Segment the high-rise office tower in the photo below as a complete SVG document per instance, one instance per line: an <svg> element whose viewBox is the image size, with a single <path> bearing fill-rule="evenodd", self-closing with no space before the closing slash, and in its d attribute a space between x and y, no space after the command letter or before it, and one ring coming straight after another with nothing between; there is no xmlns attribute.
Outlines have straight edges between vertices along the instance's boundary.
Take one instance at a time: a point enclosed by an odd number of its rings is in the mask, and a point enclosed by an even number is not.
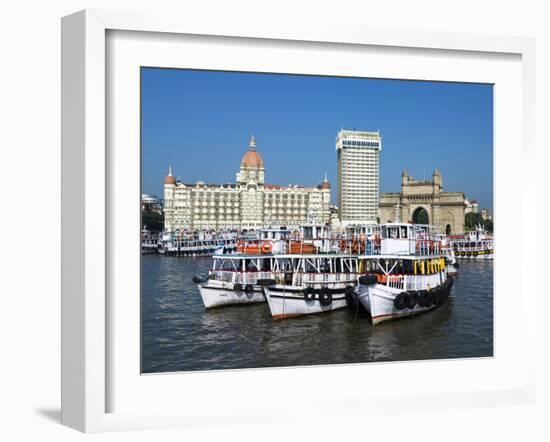
<svg viewBox="0 0 550 442"><path fill-rule="evenodd" d="M382 146L382 140L379 132L370 132L351 130L339 130L336 139L336 147L338 163L338 207L340 220L343 225L364 224L377 223L379 199L379 157Z"/></svg>

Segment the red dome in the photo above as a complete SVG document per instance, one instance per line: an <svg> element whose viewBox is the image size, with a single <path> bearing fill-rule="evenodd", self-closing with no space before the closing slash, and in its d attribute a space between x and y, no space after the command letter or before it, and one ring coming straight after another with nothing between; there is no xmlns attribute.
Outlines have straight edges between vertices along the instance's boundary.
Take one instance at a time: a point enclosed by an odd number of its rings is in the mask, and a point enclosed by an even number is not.
<svg viewBox="0 0 550 442"><path fill-rule="evenodd" d="M176 180L174 176L170 175L167 175L164 180L164 184L168 185L172 185L176 184Z"/></svg>
<svg viewBox="0 0 550 442"><path fill-rule="evenodd" d="M172 185L176 184L176 179L172 174L171 167L170 165L168 175L165 177L164 182L165 185Z"/></svg>
<svg viewBox="0 0 550 442"><path fill-rule="evenodd" d="M246 153L243 157L241 163L241 167L252 168L263 168L264 166L263 160L261 156L257 151L254 150L250 150L246 152Z"/></svg>
<svg viewBox="0 0 550 442"><path fill-rule="evenodd" d="M263 160L260 154L256 150L256 143L255 138L256 137L252 136L249 145L249 150L245 154L242 159L241 163L241 167L246 168L263 168L264 166Z"/></svg>

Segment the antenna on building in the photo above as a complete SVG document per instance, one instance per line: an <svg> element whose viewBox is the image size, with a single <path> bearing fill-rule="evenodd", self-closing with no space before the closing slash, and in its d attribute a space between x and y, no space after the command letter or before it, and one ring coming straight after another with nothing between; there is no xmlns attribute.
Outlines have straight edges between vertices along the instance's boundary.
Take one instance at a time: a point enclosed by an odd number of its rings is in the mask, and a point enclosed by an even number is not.
<svg viewBox="0 0 550 442"><path fill-rule="evenodd" d="M169 165L169 169L168 176L172 176L172 170L171 165Z"/></svg>

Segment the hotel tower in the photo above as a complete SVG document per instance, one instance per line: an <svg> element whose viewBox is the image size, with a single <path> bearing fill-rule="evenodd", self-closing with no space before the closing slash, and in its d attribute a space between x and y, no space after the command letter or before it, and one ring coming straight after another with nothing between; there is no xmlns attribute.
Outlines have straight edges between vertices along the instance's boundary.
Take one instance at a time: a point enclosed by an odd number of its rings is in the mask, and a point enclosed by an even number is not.
<svg viewBox="0 0 550 442"><path fill-rule="evenodd" d="M336 145L338 168L338 206L340 222L345 225L377 223L379 200L379 157L382 146L382 142L379 131L375 132L369 132L350 130L339 130L336 139Z"/></svg>

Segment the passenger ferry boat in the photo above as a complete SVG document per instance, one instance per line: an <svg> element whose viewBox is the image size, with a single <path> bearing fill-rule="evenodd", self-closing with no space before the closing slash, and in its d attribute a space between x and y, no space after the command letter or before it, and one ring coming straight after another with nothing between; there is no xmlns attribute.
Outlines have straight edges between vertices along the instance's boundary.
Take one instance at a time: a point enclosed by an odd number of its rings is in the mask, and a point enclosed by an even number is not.
<svg viewBox="0 0 550 442"><path fill-rule="evenodd" d="M346 307L350 302L358 302L371 314L373 325L386 320L430 310L443 303L449 295L453 284L442 243L431 230L430 226L401 223L390 223L379 227L380 245L374 248L375 238L365 240L364 250L373 252L360 254L346 253L347 247L340 248L340 239L327 239L316 244L310 253L292 253L292 239L286 230L275 231L265 230L250 246L254 253L214 256L212 270L206 275L198 275L194 277L206 308L232 304L253 303L267 300L273 319L280 319L335 310ZM269 241L271 253L266 253L264 241Z"/></svg>
<svg viewBox="0 0 550 442"><path fill-rule="evenodd" d="M237 254L235 255L219 255L213 256L213 266L208 274L195 275L192 280L197 284L205 309L228 305L266 302L262 286L258 284L259 280L273 278L272 259L266 256Z"/></svg>
<svg viewBox="0 0 550 442"><path fill-rule="evenodd" d="M237 232L229 232L220 234L204 232L200 232L196 234L182 234L176 232L174 233L165 233L162 237L159 248L159 253L171 256L206 256L224 253L231 253L236 251L237 243Z"/></svg>
<svg viewBox="0 0 550 442"><path fill-rule="evenodd" d="M304 284L313 286L313 279L305 284L306 279L314 277L303 274L310 272L312 260L318 259L319 263L313 266L318 268L317 274L327 266L336 269L337 265L348 270L350 264L343 265L332 261L326 265L326 255L339 253L339 241L331 238L330 230L327 226L310 224L303 226L295 232L282 228L269 228L257 230L255 238L249 239L241 238L237 243L237 255L217 255L213 257L213 266L208 274L196 275L193 279L198 286L205 308L235 304L252 303L265 301L265 288L278 282L291 285ZM277 302L273 302L274 316L279 317ZM348 257L348 261L352 259L357 257ZM307 268L307 272L299 271Z"/></svg>
<svg viewBox="0 0 550 442"><path fill-rule="evenodd" d="M290 240L292 236L292 231L288 229L282 228L269 227L267 228L260 229L252 234L252 236L240 238L236 244L236 249L237 253L245 255L255 255L278 254L285 253L286 249L285 242Z"/></svg>
<svg viewBox="0 0 550 442"><path fill-rule="evenodd" d="M429 226L400 223L390 223L382 226L381 233L381 255L376 255L360 257L359 264L364 273L358 280L358 285L354 292L357 301L370 313L373 325L392 319L416 314L431 310L442 304L449 297L454 280L448 273L448 269L440 241L431 234Z"/></svg>
<svg viewBox="0 0 550 442"><path fill-rule="evenodd" d="M141 251L142 255L149 254L155 254L159 252L160 244L160 233L151 231L144 226L141 232Z"/></svg>
<svg viewBox="0 0 550 442"><path fill-rule="evenodd" d="M285 270L273 272L273 279L261 282L273 319L282 319L309 314L319 313L344 308L348 305L348 299L352 294L358 278L361 272L357 255L337 254L322 254L309 255L302 254L280 257L278 264Z"/></svg>
<svg viewBox="0 0 550 442"><path fill-rule="evenodd" d="M494 259L494 239L479 225L474 231L462 235L450 237L451 244L455 255L458 258L483 259Z"/></svg>

